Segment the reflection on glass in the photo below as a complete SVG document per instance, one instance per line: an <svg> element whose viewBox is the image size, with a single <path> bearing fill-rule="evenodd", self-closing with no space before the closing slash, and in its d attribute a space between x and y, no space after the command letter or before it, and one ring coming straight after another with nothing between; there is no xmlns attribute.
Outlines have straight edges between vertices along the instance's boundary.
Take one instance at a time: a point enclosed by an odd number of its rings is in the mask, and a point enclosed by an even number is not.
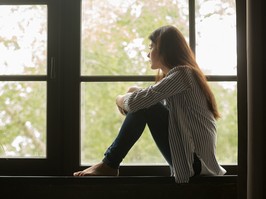
<svg viewBox="0 0 266 199"><path fill-rule="evenodd" d="M81 54L81 75L139 75L154 74L149 68L147 55L149 42L148 37L153 30L163 25L171 24L177 26L188 39L189 32L188 27L188 0L145 0L141 1L131 0L82 0L82 25Z"/></svg>
<svg viewBox="0 0 266 199"><path fill-rule="evenodd" d="M81 88L81 164L93 164L101 161L104 153L116 136L124 118L117 109L115 102L116 95L126 92L128 87L133 85L134 83L126 82L121 83L115 82L110 83L82 83ZM215 94L222 117L217 124L218 133L217 154L219 162L229 164L233 164L237 162L237 128L236 83L221 83L211 82L211 86ZM126 157L122 164L167 164L155 145L150 135L148 128L146 128L142 136ZM139 83L139 86L145 87L148 83Z"/></svg>
<svg viewBox="0 0 266 199"><path fill-rule="evenodd" d="M0 75L37 75L46 74L47 56L47 5L0 5L0 71Z"/></svg>
<svg viewBox="0 0 266 199"><path fill-rule="evenodd" d="M205 74L210 75L236 75L236 15L235 0L217 0L213 1L205 0L197 0L196 3L196 55L198 63L203 70Z"/></svg>
<svg viewBox="0 0 266 199"><path fill-rule="evenodd" d="M46 157L46 82L0 82L0 138L0 158L26 158Z"/></svg>

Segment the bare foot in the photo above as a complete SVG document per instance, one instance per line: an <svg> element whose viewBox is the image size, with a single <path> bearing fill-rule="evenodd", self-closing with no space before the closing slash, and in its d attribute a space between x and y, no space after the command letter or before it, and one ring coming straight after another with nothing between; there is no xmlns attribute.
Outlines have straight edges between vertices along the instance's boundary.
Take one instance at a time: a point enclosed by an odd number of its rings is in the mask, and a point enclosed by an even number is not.
<svg viewBox="0 0 266 199"><path fill-rule="evenodd" d="M73 175L76 176L117 176L119 175L119 171L118 169L114 169L105 164L106 163L101 162L86 169L82 171L75 172Z"/></svg>

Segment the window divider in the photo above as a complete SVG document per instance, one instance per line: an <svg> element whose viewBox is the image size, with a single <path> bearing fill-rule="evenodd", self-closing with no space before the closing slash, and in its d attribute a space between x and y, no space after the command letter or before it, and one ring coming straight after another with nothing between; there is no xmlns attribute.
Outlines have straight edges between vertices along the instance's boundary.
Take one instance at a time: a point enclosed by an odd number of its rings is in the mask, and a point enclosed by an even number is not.
<svg viewBox="0 0 266 199"><path fill-rule="evenodd" d="M81 76L80 79L81 82L123 82L141 81L146 82L151 82L155 81L155 77L151 75L144 75L140 76L134 75L118 75L114 76L110 75L90 75L88 76ZM237 81L237 76L231 75L207 75L206 77L208 81Z"/></svg>

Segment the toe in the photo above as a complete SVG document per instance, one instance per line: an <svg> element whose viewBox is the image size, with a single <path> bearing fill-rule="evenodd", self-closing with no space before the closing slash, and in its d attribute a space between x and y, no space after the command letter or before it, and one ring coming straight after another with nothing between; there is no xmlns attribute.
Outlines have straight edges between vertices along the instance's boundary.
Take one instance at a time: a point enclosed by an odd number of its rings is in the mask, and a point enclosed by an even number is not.
<svg viewBox="0 0 266 199"><path fill-rule="evenodd" d="M73 175L75 176L79 176L81 172L74 172Z"/></svg>

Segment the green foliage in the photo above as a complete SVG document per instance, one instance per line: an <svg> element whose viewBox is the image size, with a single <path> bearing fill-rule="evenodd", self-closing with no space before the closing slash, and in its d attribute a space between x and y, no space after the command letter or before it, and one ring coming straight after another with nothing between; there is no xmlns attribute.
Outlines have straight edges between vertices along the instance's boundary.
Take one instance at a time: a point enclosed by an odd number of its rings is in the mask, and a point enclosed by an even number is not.
<svg viewBox="0 0 266 199"><path fill-rule="evenodd" d="M222 85L218 83L212 83L211 86L216 98L219 110L221 114L221 118L217 121L217 153L218 161L222 163L228 164L237 163L237 134L238 130L237 125L237 92L235 83L227 83L223 82Z"/></svg>
<svg viewBox="0 0 266 199"><path fill-rule="evenodd" d="M23 156L39 157L44 156L46 147L45 145L46 135L46 116L45 112L46 108L46 91L44 83L33 83L29 82L25 83L17 82L10 82L6 83L1 83L1 99L0 103L1 117L0 134L1 138L0 145L2 150L0 152L0 156L8 156L25 157Z"/></svg>
<svg viewBox="0 0 266 199"><path fill-rule="evenodd" d="M0 137L0 157L44 157L46 152L46 91L47 87L45 82L24 82L0 82ZM0 74L10 74L29 75L42 74L46 73L46 40L47 32L45 6L33 5L25 5L21 6L13 5L11 6L1 6L1 20L0 21L1 25L0 30L3 36L0 40L4 45L0 47L1 52L3 56L0 60L0 68L5 70L0 70ZM10 19L7 24L5 19Z"/></svg>
<svg viewBox="0 0 266 199"><path fill-rule="evenodd" d="M82 66L81 70L83 75L133 75L131 74L138 75L151 74L152 72L147 69L147 65L145 61L148 51L147 47L149 43L148 37L151 32L160 26L168 24L173 24L180 25L181 29L188 33L188 27L183 25L185 22L186 15L181 16L178 4L174 4L172 0L156 1L147 0L142 2L132 1L131 5L123 10L118 7L123 5L122 1L120 6L115 7L109 2L101 2L93 7L96 12L97 9L98 18L93 17L95 13L86 11L91 8L91 1L83 1L83 14L82 57Z"/></svg>

